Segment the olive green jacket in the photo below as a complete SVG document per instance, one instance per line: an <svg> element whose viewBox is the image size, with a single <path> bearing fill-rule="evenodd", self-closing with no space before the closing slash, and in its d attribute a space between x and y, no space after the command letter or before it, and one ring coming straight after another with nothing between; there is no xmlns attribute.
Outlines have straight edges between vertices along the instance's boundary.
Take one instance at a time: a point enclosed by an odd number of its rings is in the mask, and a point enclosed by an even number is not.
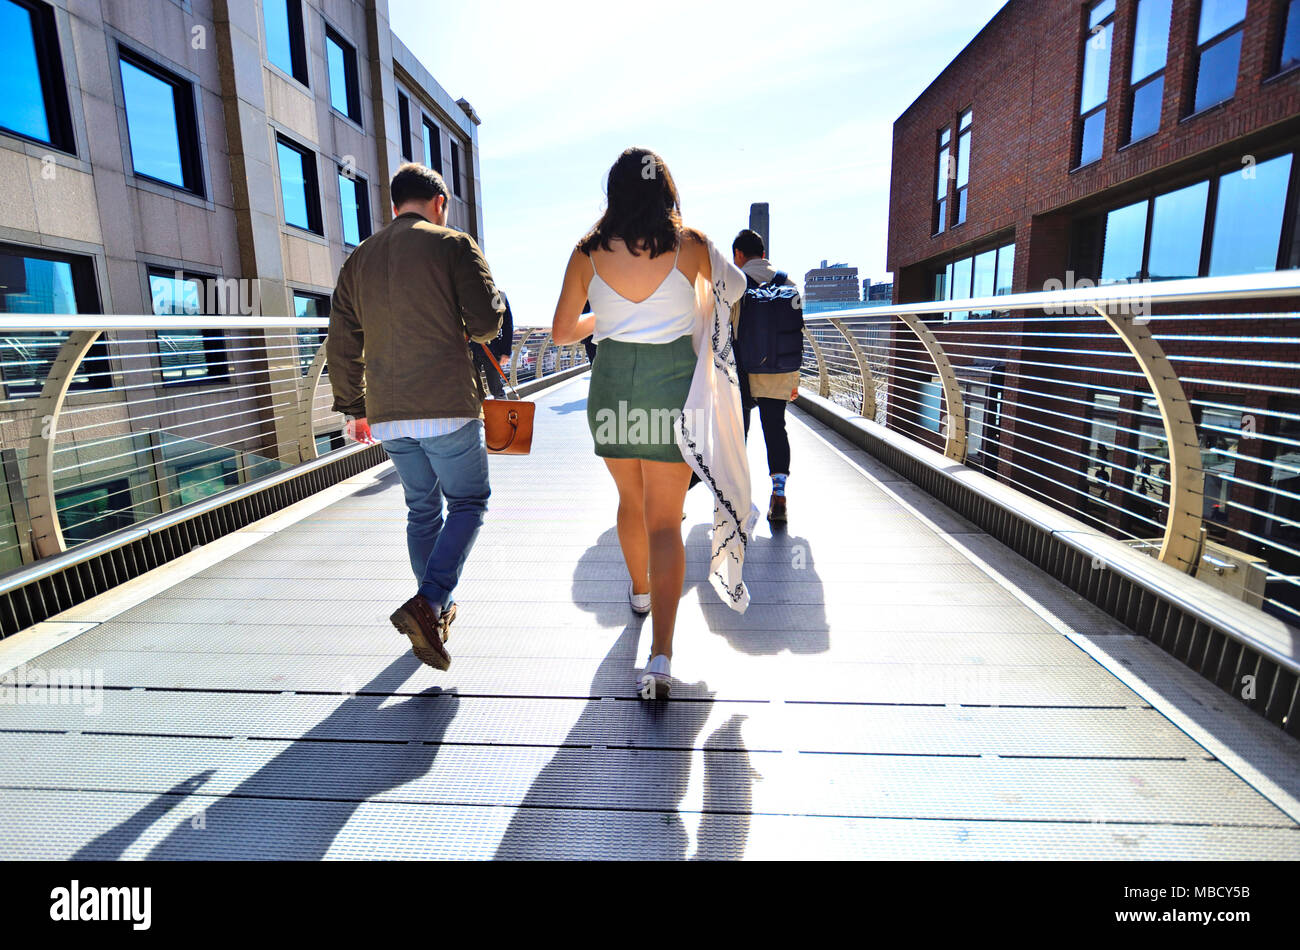
<svg viewBox="0 0 1300 950"><path fill-rule="evenodd" d="M372 424L410 419L480 418L484 392L464 339L467 335L476 342L491 341L499 331L505 307L480 248L468 234L430 223L419 214L407 212L363 242L350 256L340 272L332 301L327 347L329 377L334 395L333 410Z"/></svg>

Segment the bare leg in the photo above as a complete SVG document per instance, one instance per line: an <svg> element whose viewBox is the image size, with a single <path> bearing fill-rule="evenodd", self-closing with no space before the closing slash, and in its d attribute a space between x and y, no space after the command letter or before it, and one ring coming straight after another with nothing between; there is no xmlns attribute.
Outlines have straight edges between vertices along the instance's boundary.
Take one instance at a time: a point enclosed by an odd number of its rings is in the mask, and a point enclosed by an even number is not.
<svg viewBox="0 0 1300 950"><path fill-rule="evenodd" d="M682 538L681 517L692 471L687 464L642 461L645 528L649 544L650 591L652 600L653 639L652 656L663 655L671 659L674 627L685 576L685 553Z"/></svg>
<svg viewBox="0 0 1300 950"><path fill-rule="evenodd" d="M619 493L619 504L617 520L618 537L628 571L633 583L633 592L637 594L650 593L648 543L644 505L645 490L643 484L641 462L635 459L604 459L616 483Z"/></svg>

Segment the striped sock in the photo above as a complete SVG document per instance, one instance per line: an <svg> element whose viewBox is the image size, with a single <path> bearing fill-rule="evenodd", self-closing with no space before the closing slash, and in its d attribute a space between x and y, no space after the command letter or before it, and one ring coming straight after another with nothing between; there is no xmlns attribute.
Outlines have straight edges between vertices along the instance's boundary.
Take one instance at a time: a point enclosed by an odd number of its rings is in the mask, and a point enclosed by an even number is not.
<svg viewBox="0 0 1300 950"><path fill-rule="evenodd" d="M774 494L779 497L785 497L786 491L786 484L788 477L787 473L772 475L773 489Z"/></svg>

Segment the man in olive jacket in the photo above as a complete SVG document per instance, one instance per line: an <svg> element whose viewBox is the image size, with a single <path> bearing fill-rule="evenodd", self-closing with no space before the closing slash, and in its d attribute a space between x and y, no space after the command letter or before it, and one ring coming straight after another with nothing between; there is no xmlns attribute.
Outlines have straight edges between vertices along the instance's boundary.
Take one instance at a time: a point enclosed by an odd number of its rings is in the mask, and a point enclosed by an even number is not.
<svg viewBox="0 0 1300 950"><path fill-rule="evenodd" d="M391 622L411 640L414 655L435 669L447 670L452 660L444 645L457 609L451 597L486 512L490 489L482 415L483 390L464 340L487 342L499 334L504 308L481 250L470 236L446 226L449 192L440 174L422 165L406 164L398 170L391 183L395 221L363 242L342 266L333 297L326 355L336 411L349 416L359 442L381 441L402 482L408 513L408 553L419 586L417 594L392 613Z"/></svg>

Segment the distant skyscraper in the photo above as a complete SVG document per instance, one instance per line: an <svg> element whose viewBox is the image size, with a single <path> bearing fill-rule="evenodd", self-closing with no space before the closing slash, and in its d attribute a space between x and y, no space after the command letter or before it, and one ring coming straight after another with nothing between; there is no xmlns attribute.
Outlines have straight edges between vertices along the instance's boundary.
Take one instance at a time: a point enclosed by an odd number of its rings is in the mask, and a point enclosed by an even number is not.
<svg viewBox="0 0 1300 950"><path fill-rule="evenodd" d="M771 248L769 232L770 223L768 203L753 203L750 210L749 223L749 229L754 231L762 237L767 253L767 257L771 259Z"/></svg>

